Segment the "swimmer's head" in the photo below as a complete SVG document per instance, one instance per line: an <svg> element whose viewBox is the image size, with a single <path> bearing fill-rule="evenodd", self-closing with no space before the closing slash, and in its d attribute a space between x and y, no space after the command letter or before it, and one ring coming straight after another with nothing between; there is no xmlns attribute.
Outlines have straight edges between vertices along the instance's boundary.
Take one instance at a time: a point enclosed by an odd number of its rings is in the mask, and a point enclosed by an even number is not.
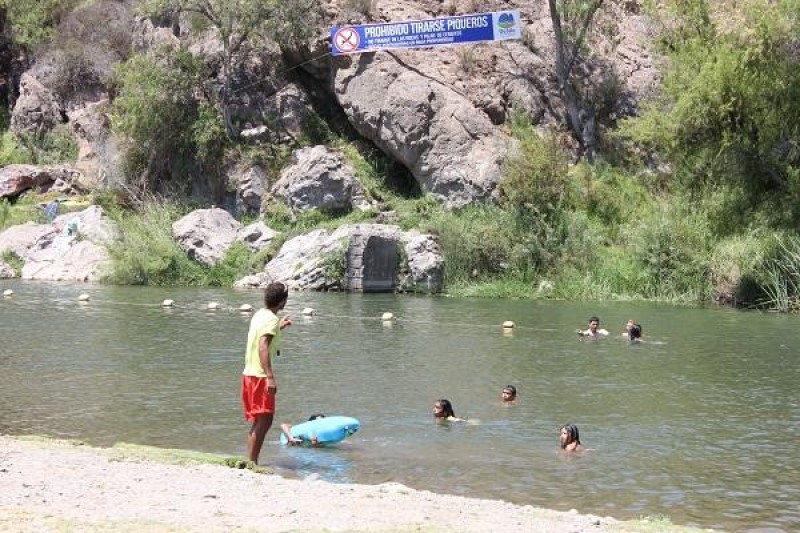
<svg viewBox="0 0 800 533"><path fill-rule="evenodd" d="M560 445L563 450L570 444L575 443L580 444L579 430L576 425L572 424L566 424L560 428Z"/></svg>
<svg viewBox="0 0 800 533"><path fill-rule="evenodd" d="M642 334L642 329L641 325L637 324L633 324L630 328L628 334L629 332L629 339L633 341L633 340L637 340L641 338Z"/></svg>
<svg viewBox="0 0 800 533"><path fill-rule="evenodd" d="M434 405L433 409L433 413L435 418L444 418L455 417L454 411L452 405L450 401L446 399L439 399Z"/></svg>
<svg viewBox="0 0 800 533"><path fill-rule="evenodd" d="M516 389L514 385L508 385L503 388L502 393L502 397L503 401L510 402L515 400L516 396Z"/></svg>
<svg viewBox="0 0 800 533"><path fill-rule="evenodd" d="M325 418L326 415L321 413L317 414L314 414L309 417L308 421L312 421L321 418Z"/></svg>

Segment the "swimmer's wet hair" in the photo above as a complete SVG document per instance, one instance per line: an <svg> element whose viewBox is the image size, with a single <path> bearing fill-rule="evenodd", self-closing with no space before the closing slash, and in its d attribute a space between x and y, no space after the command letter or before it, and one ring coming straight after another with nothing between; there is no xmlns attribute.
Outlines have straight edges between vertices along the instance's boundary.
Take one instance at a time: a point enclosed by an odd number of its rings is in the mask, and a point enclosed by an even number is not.
<svg viewBox="0 0 800 533"><path fill-rule="evenodd" d="M324 414L320 413L318 414L314 414L309 417L308 421L312 421L320 418L324 418L327 416Z"/></svg>

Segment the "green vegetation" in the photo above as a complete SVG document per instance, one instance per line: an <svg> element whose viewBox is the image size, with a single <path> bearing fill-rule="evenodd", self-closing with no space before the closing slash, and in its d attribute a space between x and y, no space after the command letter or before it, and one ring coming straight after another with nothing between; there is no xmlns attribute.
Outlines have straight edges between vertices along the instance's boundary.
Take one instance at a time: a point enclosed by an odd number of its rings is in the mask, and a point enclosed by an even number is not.
<svg viewBox="0 0 800 533"><path fill-rule="evenodd" d="M509 126L518 148L509 152L497 203L449 211L419 190L403 167L357 138L334 118L310 114L303 134L291 145L243 145L237 134L239 126L229 112L236 70L249 54L256 34L285 35L288 48L304 39L311 25L300 22L303 2L198 2L191 0L149 0L146 10L169 19L186 12L195 31L214 27L222 35L225 57L219 74L181 46L129 57L122 42L112 82L116 92L111 115L113 130L127 142L124 160L126 200L107 198L113 216L121 225L124 240L111 252L116 264L110 282L165 285L224 285L263 266L284 240L319 227L332 230L343 224L373 220L381 212L401 227L437 234L446 258L446 288L452 295L584 299L650 299L689 303L721 301L793 312L800 309L800 96L796 44L800 39L800 0L751 0L734 4L699 0L670 0L646 5L656 29L655 47L664 57L661 92L641 106L640 115L617 121L611 110L623 87L613 74L597 81L583 94L566 95L569 119L562 129L540 130L518 114ZM377 209L344 213L293 212L280 202L267 202L263 220L283 235L272 249L255 255L237 244L218 266L208 267L190 260L172 239L171 224L190 209L185 200L192 191L218 198L227 194L226 170L236 162L262 165L271 181L285 165L293 148L322 143L344 154ZM605 24L599 2L560 2L554 16L562 23L560 77L579 83L574 66L585 60L595 33L613 35L613 28L587 29L586 21ZM43 164L74 159L76 150L73 138L64 128L20 138L7 132L8 113L0 117L0 164L28 162ZM0 2L7 10L19 45L39 46L78 4L65 2ZM13 206L0 202L0 228L39 216L31 198L22 198ZM64 79L68 85L90 66L79 52ZM325 265L336 280L343 266L331 258ZM575 142L581 145L583 158L575 162ZM586 126L597 121L598 129L589 133ZM277 16L289 8L290 18Z"/></svg>

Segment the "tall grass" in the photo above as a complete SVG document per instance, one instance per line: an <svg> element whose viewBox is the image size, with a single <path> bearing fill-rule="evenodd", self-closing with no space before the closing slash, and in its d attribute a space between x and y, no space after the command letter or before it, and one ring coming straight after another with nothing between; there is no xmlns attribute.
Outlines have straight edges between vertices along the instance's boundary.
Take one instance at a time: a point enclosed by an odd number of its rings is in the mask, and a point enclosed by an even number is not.
<svg viewBox="0 0 800 533"><path fill-rule="evenodd" d="M761 305L770 309L782 312L800 312L800 237L793 235L779 242L776 257L767 260L765 267L765 279L762 287L766 297L762 300Z"/></svg>
<svg viewBox="0 0 800 533"><path fill-rule="evenodd" d="M254 255L242 243L235 243L227 252L223 260L216 265L208 266L190 259L177 243L172 235L172 223L185 213L185 209L178 205L167 201L152 201L136 212L117 211L112 213L121 230L121 240L110 247L113 266L108 281L119 284L168 286L231 286L233 282L252 271Z"/></svg>

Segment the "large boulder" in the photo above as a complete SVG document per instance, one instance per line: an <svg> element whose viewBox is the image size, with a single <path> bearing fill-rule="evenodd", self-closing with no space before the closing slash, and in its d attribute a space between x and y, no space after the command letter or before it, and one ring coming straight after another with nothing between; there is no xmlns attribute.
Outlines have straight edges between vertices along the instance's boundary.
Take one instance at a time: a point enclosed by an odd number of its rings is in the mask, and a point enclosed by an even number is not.
<svg viewBox="0 0 800 533"><path fill-rule="evenodd" d="M258 221L242 228L239 232L236 239L244 244L253 251L260 251L269 246L273 239L280 233L268 227L265 223Z"/></svg>
<svg viewBox="0 0 800 533"><path fill-rule="evenodd" d="M56 96L35 77L31 73L27 72L20 77L19 95L13 109L11 119L11 130L17 134L39 131L47 131L65 121L62 117L62 109L57 100Z"/></svg>
<svg viewBox="0 0 800 533"><path fill-rule="evenodd" d="M366 204L363 189L353 170L339 153L330 150L323 146L318 146L302 148L294 151L292 164L282 171L280 177L271 190L273 196L281 199L294 211L317 209L329 211L346 211Z"/></svg>
<svg viewBox="0 0 800 533"><path fill-rule="evenodd" d="M451 88L398 61L391 54L362 54L358 57L339 60L334 79L335 95L355 129L409 169L422 189L451 207L458 207L492 198L501 176L501 163L507 148L508 139L492 123L487 115L474 107L469 100Z"/></svg>
<svg viewBox="0 0 800 533"><path fill-rule="evenodd" d="M11 266L4 262L0 261L0 279L8 279L17 277L17 273Z"/></svg>
<svg viewBox="0 0 800 533"><path fill-rule="evenodd" d="M434 236L426 234L409 233L405 246L405 252L407 259L407 275L403 277L400 284L403 289L409 291L435 293L441 292L444 285L445 261L438 242Z"/></svg>
<svg viewBox="0 0 800 533"><path fill-rule="evenodd" d="M242 225L237 221L226 211L219 208L213 207L209 209L195 210L172 224L173 234L181 248L194 260L210 265L218 263L236 239L238 233Z"/></svg>
<svg viewBox="0 0 800 533"><path fill-rule="evenodd" d="M442 288L444 261L433 237L415 232L405 233L398 226L375 224L355 224L342 226L333 232L319 229L286 241L275 257L266 265L264 272L244 278L236 283L236 287L263 287L273 280L283 281L296 290L319 290L340 289L362 292L381 292L397 290L410 290L430 292L439 292ZM404 255L408 263L401 265ZM401 253L401 247L405 248L405 254Z"/></svg>
<svg viewBox="0 0 800 533"><path fill-rule="evenodd" d="M111 267L111 260L106 247L118 239L119 231L100 206L91 206L82 211L58 216L45 233L39 237L23 258L25 262L21 274L22 279L60 281L100 281Z"/></svg>
<svg viewBox="0 0 800 533"><path fill-rule="evenodd" d="M78 144L78 159L74 166L79 172L78 185L81 189L88 190L108 185L110 176L115 174L121 162L120 150L116 138L111 134L108 116L109 102L106 98L74 109L68 113L69 121Z"/></svg>
<svg viewBox="0 0 800 533"><path fill-rule="evenodd" d="M256 215L260 214L262 206L262 200L266 191L267 181L267 176L265 171L258 165L247 167L236 167L228 176L228 182L236 188L236 212L241 214L252 215Z"/></svg>
<svg viewBox="0 0 800 533"><path fill-rule="evenodd" d="M100 281L107 272L111 262L106 248L87 240L79 241L70 240L70 235L54 235L53 240L44 240L39 243L44 247L33 250L26 259L21 275L23 279L47 280L52 281L74 281L89 282Z"/></svg>
<svg viewBox="0 0 800 533"><path fill-rule="evenodd" d="M12 226L0 233L0 255L7 252L12 252L20 258L25 258L30 250L42 236L52 231L52 226L32 222L28 222L23 224Z"/></svg>
<svg viewBox="0 0 800 533"><path fill-rule="evenodd" d="M65 167L41 167L23 164L15 164L0 168L0 198L14 198L26 191L33 188L40 188L43 193L51 189L63 191L70 190L73 182L79 178L80 173L73 169Z"/></svg>

